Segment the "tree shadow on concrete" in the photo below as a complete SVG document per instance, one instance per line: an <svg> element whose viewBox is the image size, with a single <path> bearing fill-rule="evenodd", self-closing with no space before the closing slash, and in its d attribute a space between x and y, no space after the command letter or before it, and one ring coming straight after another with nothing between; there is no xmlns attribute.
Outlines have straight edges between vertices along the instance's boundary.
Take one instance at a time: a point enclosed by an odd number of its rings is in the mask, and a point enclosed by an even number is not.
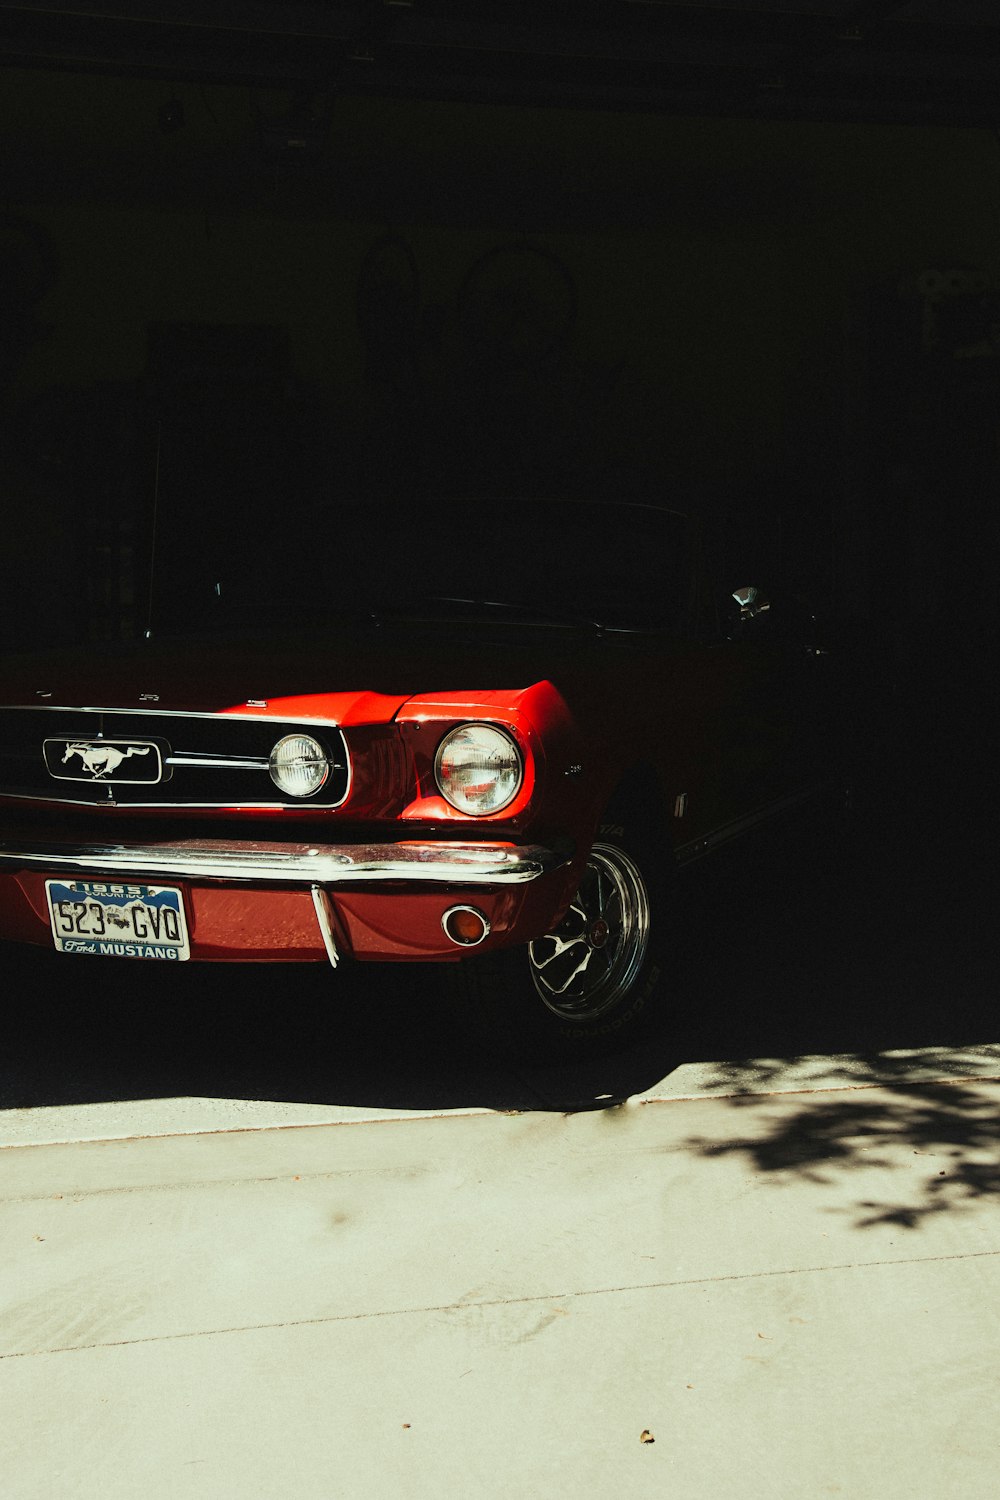
<svg viewBox="0 0 1000 1500"><path fill-rule="evenodd" d="M995 1006L997 866L991 834L976 796L914 772L920 796L893 797L893 785L877 786L854 832L838 849L822 846L820 869L810 875L808 861L785 860L783 878L766 866L753 894L740 900L740 916L731 922L739 957L717 963L700 1031L710 1030L724 1045L700 1055L716 1059L700 1076L703 1089L724 1099L735 1114L750 1111L744 1130L689 1144L707 1157L742 1156L752 1171L849 1188L850 1174L875 1166L897 1171L900 1188L885 1198L855 1196L851 1212L858 1228L888 1225L914 1230L936 1214L962 1212L1000 1192L1000 1111L995 1080L1000 1080L1000 1049ZM733 882L720 888L732 902ZM943 786L955 795L930 797Z"/></svg>
<svg viewBox="0 0 1000 1500"><path fill-rule="evenodd" d="M852 1209L858 1229L886 1225L912 1230L934 1215L965 1211L1000 1192L1000 1115L996 1083L1000 1075L1000 1061L970 1048L932 1054L875 1053L824 1066L821 1092L781 1095L781 1108L774 1109L776 1090L786 1088L798 1059L758 1061L738 1069L740 1092L725 1096L725 1103L737 1111L752 1111L753 1128L721 1138L691 1137L685 1144L707 1159L741 1155L756 1173L781 1175L844 1190L845 1175L859 1169L884 1168L906 1174L905 1190L892 1199L857 1198ZM736 1082L734 1068L707 1080L709 1089ZM878 1083L860 1082L866 1073Z"/></svg>

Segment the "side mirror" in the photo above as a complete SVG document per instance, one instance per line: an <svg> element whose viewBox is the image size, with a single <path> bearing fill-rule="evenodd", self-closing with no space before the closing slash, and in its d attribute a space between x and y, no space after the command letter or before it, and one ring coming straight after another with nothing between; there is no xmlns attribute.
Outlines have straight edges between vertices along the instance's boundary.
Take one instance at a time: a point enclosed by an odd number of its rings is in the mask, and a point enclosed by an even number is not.
<svg viewBox="0 0 1000 1500"><path fill-rule="evenodd" d="M767 615L771 608L771 601L755 586L742 586L733 591L731 597L738 607L736 623L739 628L743 628L746 624L762 615Z"/></svg>

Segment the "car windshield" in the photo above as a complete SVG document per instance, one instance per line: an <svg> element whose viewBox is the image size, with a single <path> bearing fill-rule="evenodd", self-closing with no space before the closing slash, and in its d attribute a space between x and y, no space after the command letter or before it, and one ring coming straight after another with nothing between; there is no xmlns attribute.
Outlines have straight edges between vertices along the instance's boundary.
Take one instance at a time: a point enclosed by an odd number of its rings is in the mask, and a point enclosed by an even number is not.
<svg viewBox="0 0 1000 1500"><path fill-rule="evenodd" d="M687 600L686 520L675 512L638 505L508 501L492 498L449 500L430 513L427 507L349 505L304 517L293 504L273 517L264 536L258 526L201 526L197 547L179 546L172 531L157 538L152 620L158 630L211 629L352 616L529 620L552 624L597 624L607 628L653 628L673 625Z"/></svg>

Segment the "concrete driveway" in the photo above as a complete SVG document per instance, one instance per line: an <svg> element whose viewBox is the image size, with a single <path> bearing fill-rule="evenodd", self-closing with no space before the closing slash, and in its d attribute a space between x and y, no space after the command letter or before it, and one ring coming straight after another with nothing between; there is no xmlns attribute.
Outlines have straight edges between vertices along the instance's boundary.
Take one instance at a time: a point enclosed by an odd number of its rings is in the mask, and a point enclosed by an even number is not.
<svg viewBox="0 0 1000 1500"><path fill-rule="evenodd" d="M993 1496L1000 1389L1000 1233L994 1203L1000 1047L886 1056L879 1067L852 1057L686 1067L627 1103L583 1111L415 1113L191 1100L84 1106L14 1112L0 1153L3 1317L0 1326L0 1475L9 1500L186 1500L190 1497L348 1497L677 1495L682 1497Z"/></svg>

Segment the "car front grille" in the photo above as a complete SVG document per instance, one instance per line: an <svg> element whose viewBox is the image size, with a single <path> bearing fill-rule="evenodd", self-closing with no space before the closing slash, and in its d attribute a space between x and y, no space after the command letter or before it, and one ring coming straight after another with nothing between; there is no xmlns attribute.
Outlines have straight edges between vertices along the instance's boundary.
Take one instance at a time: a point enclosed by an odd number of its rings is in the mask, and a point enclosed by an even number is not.
<svg viewBox="0 0 1000 1500"><path fill-rule="evenodd" d="M32 707L0 707L0 795L86 806L187 807L337 807L345 800L350 784L350 760L344 736L338 726L238 715ZM271 749L285 735L306 732L323 746L331 766L324 785L312 796L297 799L283 794L270 777L268 766Z"/></svg>

